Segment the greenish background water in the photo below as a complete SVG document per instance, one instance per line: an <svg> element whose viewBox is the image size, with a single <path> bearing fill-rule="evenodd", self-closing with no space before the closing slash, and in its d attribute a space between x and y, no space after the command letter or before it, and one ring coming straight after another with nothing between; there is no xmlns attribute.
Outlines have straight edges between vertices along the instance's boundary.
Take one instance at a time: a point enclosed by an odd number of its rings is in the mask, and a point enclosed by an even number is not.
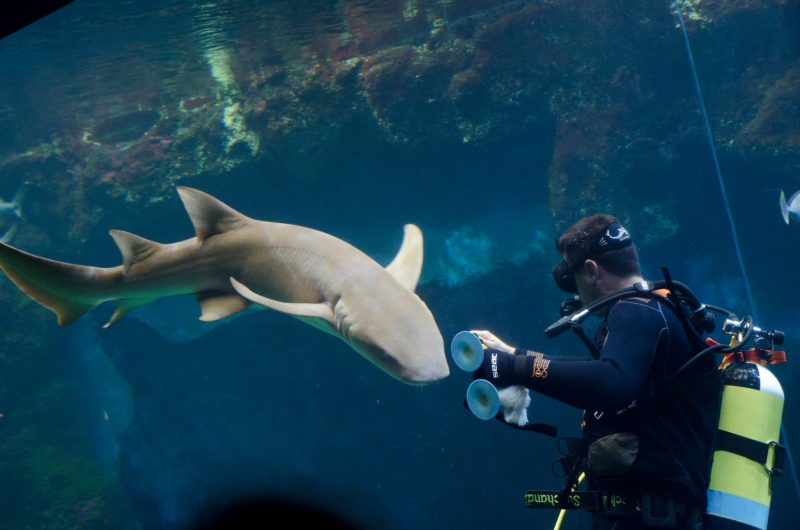
<svg viewBox="0 0 800 530"><path fill-rule="evenodd" d="M23 180L30 183L13 245L57 260L104 266L117 265L120 255L105 231L118 227L164 243L191 237L192 228L173 188L178 184L204 189L251 217L315 227L354 244L382 263L389 263L401 240L403 223L417 223L425 235L425 263L418 293L431 309L447 342L461 329L485 328L520 346L566 355L583 354L581 343L571 335L548 341L542 330L557 318L561 296L551 281L555 234L583 215L604 210L622 217L640 246L646 275L657 280L663 265L707 302L755 315L760 326L785 330L789 364L773 367L786 392L785 430L796 449L797 323L800 318L795 272L800 264L798 224L784 225L778 205L779 188L790 194L799 188L800 9L795 1L681 2L715 141L731 217L716 174L676 13L671 2L596 4L566 0L503 2L456 0L213 2L79 0L0 43L0 196L9 201ZM362 528L550 528L557 513L530 511L521 502L524 490L562 486L549 468L558 455L552 440L473 418L461 405L470 377L458 370L436 385L415 389L392 380L338 341L282 314L259 312L212 324L198 322L194 299L171 298L137 310L107 331L99 328L113 309L104 306L66 328L3 278L0 290L4 334L0 346L0 528L185 528L204 510L250 495L294 499L334 511ZM581 412L534 394L531 417L558 425L561 435L577 435ZM798 488L789 473L776 480L770 529L790 528ZM579 528L583 515L568 515L563 528Z"/></svg>

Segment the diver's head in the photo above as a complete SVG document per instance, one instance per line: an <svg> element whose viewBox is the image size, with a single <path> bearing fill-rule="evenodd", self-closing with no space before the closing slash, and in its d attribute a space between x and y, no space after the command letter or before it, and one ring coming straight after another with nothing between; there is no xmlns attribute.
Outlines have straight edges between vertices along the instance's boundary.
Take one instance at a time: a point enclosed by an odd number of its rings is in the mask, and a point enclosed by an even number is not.
<svg viewBox="0 0 800 530"><path fill-rule="evenodd" d="M563 258L562 262L553 269L553 277L558 287L565 292L578 294L584 304L605 295L627 287L641 280L641 272L637 250L628 231L621 225L616 217L605 214L596 214L581 219L562 234L556 241L556 248Z"/></svg>

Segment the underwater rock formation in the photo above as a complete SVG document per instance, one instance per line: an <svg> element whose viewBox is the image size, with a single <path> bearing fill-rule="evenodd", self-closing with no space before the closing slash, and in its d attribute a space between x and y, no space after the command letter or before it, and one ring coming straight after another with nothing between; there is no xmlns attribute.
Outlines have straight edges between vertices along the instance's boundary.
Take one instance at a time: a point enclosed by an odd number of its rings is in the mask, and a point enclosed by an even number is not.
<svg viewBox="0 0 800 530"><path fill-rule="evenodd" d="M92 424L102 423L102 413L84 392L81 370L71 352L65 352L56 332L47 332L46 316L35 309L30 302L14 295L7 283L0 286L0 314L6 329L0 346L0 428L3 449L0 453L0 472L3 478L3 494L0 498L0 527L20 529L47 528L73 528L77 530L134 529L130 509L112 470L100 468L85 437Z"/></svg>
<svg viewBox="0 0 800 530"><path fill-rule="evenodd" d="M0 52L13 69L0 90L0 172L7 180L0 196L9 197L19 181L32 182L17 242L30 251L63 250L58 259L114 255L104 229L114 226L166 241L190 228L176 204L175 184L203 184L215 192L237 187L249 210L294 222L298 204L320 229L346 218L348 234L381 239L413 212L438 231L428 288L447 337L473 323L518 338L549 323L558 302L545 264L554 258L551 236L582 215L601 209L620 215L642 245L668 242L681 228L674 208L685 196L702 197L714 175L683 38L670 2L549 0L393 0L174 2L158 11L136 12L143 3L87 0L83 18L68 10L8 38ZM292 378L269 356L226 355L232 337L274 349L305 339L304 330L241 320L229 335L212 331L201 339L211 349L197 359L191 344L198 330L175 320L160 323L180 345L163 341L134 320L105 338L116 368L131 382L138 408L122 441L121 470L129 499L90 453L86 433L108 421L87 399L74 358L53 335L52 317L6 284L0 286L0 308L7 332L0 353L0 472L5 478L1 521L12 528L125 528L131 520L130 500L156 528L205 495L240 478L231 469L246 469L259 486L259 471L292 468L287 479L302 493L306 477L327 476L336 489L368 505L371 517L395 510L399 528L421 527L424 513L440 514L433 526L492 526L492 512L473 509L490 503L504 513L519 510L519 497L493 489L448 511L404 468L401 505L389 494L385 505L372 504L374 491L391 489L373 470L383 467L382 453L359 454L365 439L379 446L389 439L388 460L405 464L411 455L430 469L439 491L475 481L474 452L454 443L467 433L486 444L518 448L519 439L475 424L469 416L450 424L463 392L457 379L423 394L407 389L387 392L360 359L316 356L331 345L320 339L319 351L291 358ZM800 185L800 3L783 0L680 0L722 168L733 193L752 199L753 191L779 179ZM505 491L523 491L537 472L514 461L479 473L484 484L502 484ZM700 261L690 281L726 299L741 300L737 280ZM541 228L535 216L481 222L481 214L517 213L547 201L556 226ZM341 386L329 367L359 376L346 390L355 399L375 400L369 411L340 405ZM484 200L490 189L508 187L518 204ZM368 481L336 482L351 461ZM410 415L410 410L427 418L413 428L387 420ZM772 292L785 292L784 271L774 269ZM58 34L69 35L61 50L42 49ZM764 234L756 225L750 239L771 250ZM544 444L524 450L525 458L552 450ZM722 232L726 227L701 219L703 231ZM310 411L292 408L315 393ZM532 246L512 255L527 237ZM376 191L390 198L373 205ZM477 309L489 319L475 322ZM277 392L288 405L274 404Z"/></svg>
<svg viewBox="0 0 800 530"><path fill-rule="evenodd" d="M285 170L300 180L313 183L322 169L359 154L341 147L357 138L373 144L399 145L412 152L417 146L444 145L458 154L480 143L499 143L524 133L533 145L552 145L549 202L559 230L586 212L600 209L619 213L633 228L648 226L650 241L668 238L677 230L670 188L687 149L702 150L704 133L676 15L665 3L620 2L610 5L561 0L535 2L426 0L384 0L366 3L343 0L309 12L310 5L275 2L259 11L202 6L192 11L194 32L175 36L180 67L153 71L140 56L126 58L124 71L104 72L103 51L87 59L87 70L72 78L62 73L72 65L44 64L70 83L58 89L85 97L61 98L55 108L47 88L23 86L36 112L36 127L8 134L0 156L1 171L25 175L49 202L74 243L81 243L107 214L92 207L98 199L155 204L169 197L175 182L191 177L220 178L251 162ZM800 62L789 28L800 19L796 3L775 0L730 2L682 0L682 6L721 158L761 157L773 167L800 167L797 74ZM723 42L730 34L751 35L754 27L761 27L757 41ZM693 169L681 178L708 178L706 167ZM633 182L663 182L654 195ZM19 118L0 111L0 126ZM113 88L114 94L102 95L94 87ZM68 184L51 185L54 174Z"/></svg>

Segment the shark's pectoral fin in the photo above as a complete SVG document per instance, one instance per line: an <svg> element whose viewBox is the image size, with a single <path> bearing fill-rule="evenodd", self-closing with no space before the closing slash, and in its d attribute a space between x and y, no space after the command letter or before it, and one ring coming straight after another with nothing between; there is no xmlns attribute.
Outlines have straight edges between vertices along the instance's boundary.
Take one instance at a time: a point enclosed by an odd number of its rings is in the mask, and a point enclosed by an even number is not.
<svg viewBox="0 0 800 530"><path fill-rule="evenodd" d="M333 326L335 324L333 311L328 303L323 302L319 303L291 303L283 302L268 298L257 294L233 278L230 278L231 283L236 291L243 297L252 302L262 305L271 309L291 315L300 318L321 320Z"/></svg>
<svg viewBox="0 0 800 530"><path fill-rule="evenodd" d="M386 268L386 269L396 280L412 292L415 290L420 277L423 261L423 238L421 230L415 225L407 223L404 227L404 237L399 251L395 258Z"/></svg>
<svg viewBox="0 0 800 530"><path fill-rule="evenodd" d="M210 236L232 230L251 220L214 197L196 189L179 186L177 190L195 229L196 236L201 242Z"/></svg>
<svg viewBox="0 0 800 530"><path fill-rule="evenodd" d="M197 299L201 309L201 313L200 320L208 322L222 319L249 308L250 301L235 293L215 291L206 291L197 294Z"/></svg>
<svg viewBox="0 0 800 530"><path fill-rule="evenodd" d="M131 266L138 261L140 261L151 255L163 245L146 239L131 233L119 230L110 230L109 232L119 248L123 258L123 270L126 275Z"/></svg>

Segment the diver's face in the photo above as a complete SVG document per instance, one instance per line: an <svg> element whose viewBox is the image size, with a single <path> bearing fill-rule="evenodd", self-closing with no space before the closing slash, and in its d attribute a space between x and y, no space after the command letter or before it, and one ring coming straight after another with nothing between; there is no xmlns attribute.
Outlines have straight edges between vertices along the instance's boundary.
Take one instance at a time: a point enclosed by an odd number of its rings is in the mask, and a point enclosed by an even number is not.
<svg viewBox="0 0 800 530"><path fill-rule="evenodd" d="M568 265L565 259L561 259L563 261L553 268L552 273L553 278L556 285L559 289L567 293L573 294L577 294L577 288L575 284L574 274L573 268ZM583 265L579 261L578 266Z"/></svg>

